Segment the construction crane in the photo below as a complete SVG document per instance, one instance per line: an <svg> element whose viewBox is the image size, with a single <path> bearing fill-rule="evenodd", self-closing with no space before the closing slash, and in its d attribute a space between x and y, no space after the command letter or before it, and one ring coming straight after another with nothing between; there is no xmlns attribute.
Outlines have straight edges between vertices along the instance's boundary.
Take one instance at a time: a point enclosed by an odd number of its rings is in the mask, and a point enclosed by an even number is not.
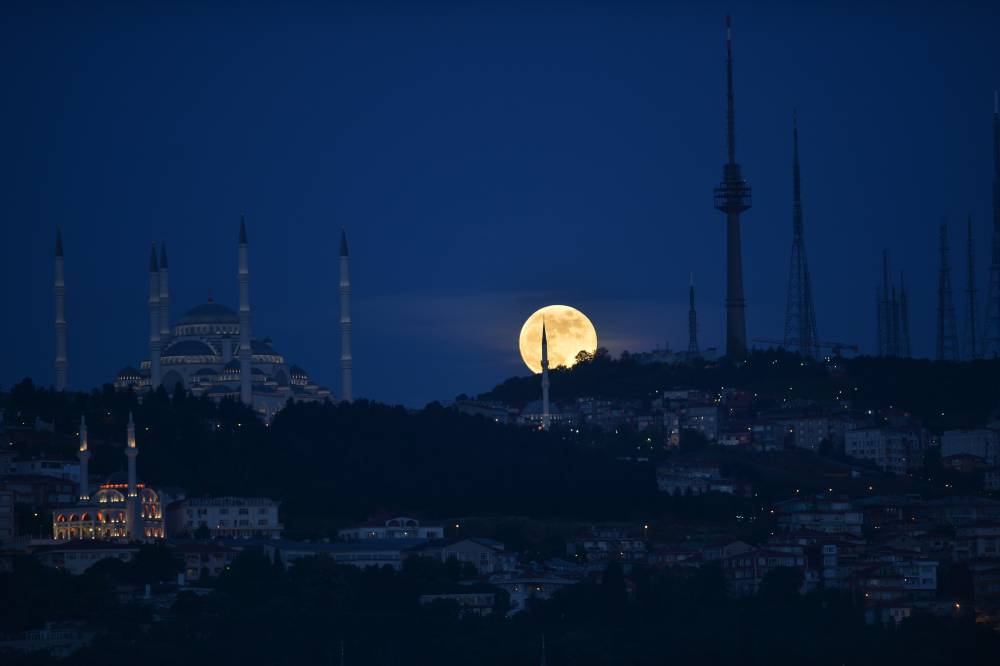
<svg viewBox="0 0 1000 666"><path fill-rule="evenodd" d="M835 357L842 357L844 350L854 354L858 354L860 350L858 345L839 342L816 342L814 346L818 349L829 349ZM776 348L784 348L784 340L756 338L751 341L755 344L761 344Z"/></svg>

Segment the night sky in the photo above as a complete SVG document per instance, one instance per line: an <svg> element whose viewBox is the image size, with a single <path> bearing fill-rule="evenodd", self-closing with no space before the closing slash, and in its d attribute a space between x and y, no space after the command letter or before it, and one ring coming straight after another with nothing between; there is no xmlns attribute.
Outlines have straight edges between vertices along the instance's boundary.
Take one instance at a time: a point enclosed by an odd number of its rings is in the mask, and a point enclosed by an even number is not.
<svg viewBox="0 0 1000 666"><path fill-rule="evenodd" d="M588 314L611 352L686 347L688 274L695 273L703 348L723 343L724 217L711 206L724 158L724 14L733 12L736 63L737 155L754 192L754 206L743 218L748 338L782 336L791 238L791 123L793 108L799 115L806 239L820 338L874 346L874 292L884 246L910 285L911 332L915 354L930 355L934 345L938 224L951 223L955 298L965 286L964 216L974 215L981 296L988 271L993 89L1000 86L1000 16L994 4L886 4L736 3L665 7L621 2L430 5L226 3L210 10L195 3L141 10L123 2L89 10L30 2L0 10L0 53L4 93L0 111L0 274L4 312L0 335L0 386L30 375L43 385L53 383L52 254L56 225L62 225L66 258L71 388L92 388L146 357L148 254L151 241L168 243L174 318L209 297L237 306L236 249L239 213L245 211L249 236L254 335L271 337L280 352L339 394L337 264L339 229L347 228L352 258L355 395L410 405L486 390L507 376L527 372L516 351L519 328L531 311L550 303L570 304Z"/></svg>

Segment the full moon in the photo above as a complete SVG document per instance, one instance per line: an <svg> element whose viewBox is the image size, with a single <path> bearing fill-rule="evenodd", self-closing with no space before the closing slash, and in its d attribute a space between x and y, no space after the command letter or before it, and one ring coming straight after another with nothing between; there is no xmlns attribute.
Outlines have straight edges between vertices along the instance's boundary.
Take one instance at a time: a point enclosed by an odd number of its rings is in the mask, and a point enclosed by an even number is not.
<svg viewBox="0 0 1000 666"><path fill-rule="evenodd" d="M519 339L519 347L522 358L529 369L536 374L541 372L541 343L543 319L545 324L550 369L560 366L570 367L575 364L577 355L581 350L593 354L597 348L597 335L593 324L582 312L565 305L549 305L538 310L529 317L522 327Z"/></svg>

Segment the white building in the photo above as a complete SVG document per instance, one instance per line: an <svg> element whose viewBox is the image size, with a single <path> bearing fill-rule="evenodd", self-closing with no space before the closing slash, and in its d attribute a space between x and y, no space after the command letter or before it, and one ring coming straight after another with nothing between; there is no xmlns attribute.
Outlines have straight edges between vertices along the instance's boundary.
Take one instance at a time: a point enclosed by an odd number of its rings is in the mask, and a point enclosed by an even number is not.
<svg viewBox="0 0 1000 666"><path fill-rule="evenodd" d="M276 556L286 568L292 568L298 560L315 557L326 557L338 564L364 569L373 567L378 568L389 567L394 570L400 570L404 561L414 554L414 550L427 542L420 539L395 539L342 542L296 542L278 539L261 544L266 555L273 562Z"/></svg>
<svg viewBox="0 0 1000 666"><path fill-rule="evenodd" d="M855 508L848 498L820 495L813 498L794 499L776 503L775 510L779 528L789 532L814 532L826 534L839 534L862 535L863 513Z"/></svg>
<svg viewBox="0 0 1000 666"><path fill-rule="evenodd" d="M494 540L482 538L473 538L442 542L431 542L416 549L415 554L420 556L435 559L443 563L453 559L461 565L469 565L475 568L478 574L483 575L493 574L513 570L517 563L517 555L505 550L504 545Z"/></svg>
<svg viewBox="0 0 1000 666"><path fill-rule="evenodd" d="M78 461L45 458L41 459L21 460L13 462L14 474L25 475L34 475L49 476L70 481L76 484L80 483L80 465Z"/></svg>
<svg viewBox="0 0 1000 666"><path fill-rule="evenodd" d="M941 457L945 458L949 456L962 454L974 456L981 459L990 467L998 467L1000 463L1000 432L989 428L981 428L977 429L945 431L941 438Z"/></svg>
<svg viewBox="0 0 1000 666"><path fill-rule="evenodd" d="M203 497L199 498L189 498L171 504L167 510L168 531L173 535L182 534L194 535L200 528L207 528L211 538L247 538L261 536L269 538L279 538L283 527L279 520L279 502L267 498L257 497Z"/></svg>
<svg viewBox="0 0 1000 666"><path fill-rule="evenodd" d="M415 518L401 516L392 518L383 522L371 522L360 525L338 530L338 537L344 541L398 539L411 539L415 538L432 540L444 538L444 527L423 525Z"/></svg>
<svg viewBox="0 0 1000 666"><path fill-rule="evenodd" d="M899 475L923 465L924 439L922 431L911 429L881 428L863 428L845 432L845 454L851 457L872 460L882 470Z"/></svg>

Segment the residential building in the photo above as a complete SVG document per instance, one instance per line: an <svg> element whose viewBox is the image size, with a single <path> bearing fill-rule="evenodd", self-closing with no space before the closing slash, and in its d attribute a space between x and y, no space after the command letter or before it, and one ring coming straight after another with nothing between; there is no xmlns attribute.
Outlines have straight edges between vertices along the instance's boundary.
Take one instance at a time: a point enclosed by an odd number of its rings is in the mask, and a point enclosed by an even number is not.
<svg viewBox="0 0 1000 666"><path fill-rule="evenodd" d="M800 554L757 548L735 554L722 560L722 568L730 591L739 596L755 595L765 575L779 568L795 568L804 572L806 563L804 555Z"/></svg>
<svg viewBox="0 0 1000 666"><path fill-rule="evenodd" d="M880 469L894 474L902 475L923 465L923 456L927 439L925 432L917 428L878 427L850 430L845 433L845 454L853 458L872 460Z"/></svg>
<svg viewBox="0 0 1000 666"><path fill-rule="evenodd" d="M591 564L601 564L615 561L630 563L638 563L645 560L647 551L647 544L644 540L615 529L594 529L578 536L567 542L567 555L579 562Z"/></svg>
<svg viewBox="0 0 1000 666"><path fill-rule="evenodd" d="M416 548L415 553L421 556L436 559L444 563L453 558L461 565L471 565L479 575L489 575L513 570L517 563L517 555L506 551L502 543L490 539L470 538L450 541L430 542Z"/></svg>
<svg viewBox="0 0 1000 666"><path fill-rule="evenodd" d="M80 481L80 465L79 461L48 458L17 460L14 464L14 474L30 476L34 475L49 476L69 481L78 485Z"/></svg>
<svg viewBox="0 0 1000 666"><path fill-rule="evenodd" d="M193 536L201 529L207 529L210 538L247 538L260 536L277 539L281 536L283 525L279 520L279 508L280 502L262 497L212 497L188 498L173 503L167 507L168 532L172 535L185 535Z"/></svg>
<svg viewBox="0 0 1000 666"><path fill-rule="evenodd" d="M182 560L184 565L183 573L185 582L189 584L200 583L204 584L210 579L214 579L229 567L239 551L216 542L176 541L169 544Z"/></svg>
<svg viewBox="0 0 1000 666"><path fill-rule="evenodd" d="M439 603L453 603L457 605L459 610L459 617L475 616L484 617L492 614L496 606L497 601L495 592L467 590L459 592L423 594L417 600L422 607Z"/></svg>
<svg viewBox="0 0 1000 666"><path fill-rule="evenodd" d="M839 496L818 495L812 498L798 498L776 503L775 510L779 529L790 532L808 531L826 534L839 534L862 535L863 514L855 508L847 498Z"/></svg>
<svg viewBox="0 0 1000 666"><path fill-rule="evenodd" d="M662 465L657 468L657 484L660 491L673 495L698 495L711 491L713 482L721 481L720 469L717 465L693 462L673 462Z"/></svg>
<svg viewBox="0 0 1000 666"><path fill-rule="evenodd" d="M692 430L700 433L710 442L714 442L718 439L719 429L719 409L717 403L713 402L691 403L684 409L681 424L681 429Z"/></svg>
<svg viewBox="0 0 1000 666"><path fill-rule="evenodd" d="M377 521L338 530L338 537L343 541L374 539L410 539L415 538L432 540L444 538L444 527L439 525L421 525L420 521L414 518L400 516L383 521Z"/></svg>
<svg viewBox="0 0 1000 666"><path fill-rule="evenodd" d="M945 431L941 437L941 457L946 458L950 456L963 454L978 457L989 467L994 468L1000 467L1000 431L990 428L977 428L979 429L957 430Z"/></svg>
<svg viewBox="0 0 1000 666"><path fill-rule="evenodd" d="M321 556L328 557L338 564L361 568L378 567L389 567L394 570L400 570L405 559L415 554L415 549L425 544L425 539L401 539L367 540L343 542L298 542L279 539L264 539L250 543L254 546L261 547L266 556L273 562L277 557L286 568L290 568L300 559ZM239 540L227 542L229 546L237 547Z"/></svg>
<svg viewBox="0 0 1000 666"><path fill-rule="evenodd" d="M965 561L983 559L1000 559L1000 522L994 521L981 521L956 526L953 548L953 556L956 561Z"/></svg>
<svg viewBox="0 0 1000 666"><path fill-rule="evenodd" d="M77 495L77 486L72 482L55 477L39 475L7 475L0 478L0 491L9 491L12 495L14 505L23 506L34 511L47 509L61 505L67 504L75 500Z"/></svg>

